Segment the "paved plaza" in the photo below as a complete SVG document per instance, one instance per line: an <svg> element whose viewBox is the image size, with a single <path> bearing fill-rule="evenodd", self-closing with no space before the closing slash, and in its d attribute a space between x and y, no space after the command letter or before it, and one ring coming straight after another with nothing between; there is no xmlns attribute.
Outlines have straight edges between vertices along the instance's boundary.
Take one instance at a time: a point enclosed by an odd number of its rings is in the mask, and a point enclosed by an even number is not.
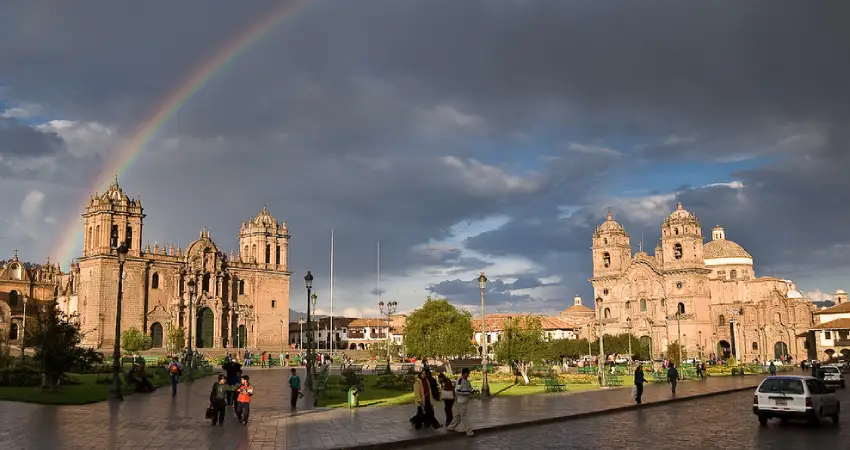
<svg viewBox="0 0 850 450"><path fill-rule="evenodd" d="M213 427L204 415L213 381L212 377L190 383L181 383L178 397L173 400L167 387L150 394L136 394L117 404L103 403L81 406L44 406L0 401L0 449L42 448L81 449L153 448L256 449L270 448L281 449L383 448L405 445L419 445L441 439L482 439L489 434L483 431L473 438L440 430L414 430L406 420L415 412L412 405L352 410L344 409L308 409L290 412L286 379L289 372L279 369L249 370L256 394L252 402L251 419L247 426L238 424L232 414L227 416L224 427ZM629 387L576 393L496 398L471 402L470 417L477 430L504 429L526 422L553 420L633 407ZM756 386L761 376L715 378L702 382L681 383L675 398L682 399ZM645 405L673 399L666 384L647 386L644 396ZM437 405L437 418L443 420L442 407Z"/></svg>
<svg viewBox="0 0 850 450"><path fill-rule="evenodd" d="M662 407L636 409L552 424L525 427L483 434L474 439L451 441L451 450L542 450L547 449L556 450L621 450L642 449L665 450L697 449L704 450L727 449L744 450L766 450L847 448L850 437L850 414L843 414L837 427L827 418L818 429L804 422L790 422L783 424L777 420L771 421L767 427L761 427L752 411L752 392L746 391L725 395L674 403ZM416 450L445 450L444 442L409 447ZM836 389L839 400L846 405L850 400L850 390Z"/></svg>

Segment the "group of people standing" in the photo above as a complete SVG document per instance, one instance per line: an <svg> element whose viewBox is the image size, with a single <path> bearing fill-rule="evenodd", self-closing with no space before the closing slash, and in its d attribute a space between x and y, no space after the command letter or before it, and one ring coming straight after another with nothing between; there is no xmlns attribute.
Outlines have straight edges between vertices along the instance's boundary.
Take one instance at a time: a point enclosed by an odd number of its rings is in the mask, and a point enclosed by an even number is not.
<svg viewBox="0 0 850 450"><path fill-rule="evenodd" d="M222 367L226 374L220 374L212 389L210 396L210 406L213 412L212 417L213 425L223 425L226 406L231 406L240 423L247 424L250 413L250 403L254 393L253 387L250 383L250 376L242 374L242 365L228 354Z"/></svg>
<svg viewBox="0 0 850 450"><path fill-rule="evenodd" d="M469 368L462 369L461 376L454 384L450 378L441 372L435 380L429 368L425 367L418 374L413 386L413 390L417 407L416 415L410 418L410 423L417 429L427 426L437 429L443 427L435 416L433 402L443 401L446 418L445 425L448 431L464 432L469 436L473 436L474 432L468 418L468 403L473 390L469 378ZM453 409L456 402L457 406L457 415L455 415Z"/></svg>

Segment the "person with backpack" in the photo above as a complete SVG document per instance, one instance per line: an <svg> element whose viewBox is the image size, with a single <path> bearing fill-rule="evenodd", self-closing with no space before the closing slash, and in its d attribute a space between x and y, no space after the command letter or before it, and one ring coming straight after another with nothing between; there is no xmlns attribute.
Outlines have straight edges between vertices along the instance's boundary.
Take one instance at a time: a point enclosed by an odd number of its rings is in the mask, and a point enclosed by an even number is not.
<svg viewBox="0 0 850 450"><path fill-rule="evenodd" d="M297 375L295 367L291 369L291 375L288 380L291 391L291 409L296 409L297 401L301 394L300 392L301 388L301 378Z"/></svg>
<svg viewBox="0 0 850 450"><path fill-rule="evenodd" d="M182 374L182 366L179 362L177 356L173 356L172 362L169 365L169 372L171 379L172 393L172 397L176 397L177 391L177 386L179 382L180 377Z"/></svg>
<svg viewBox="0 0 850 450"><path fill-rule="evenodd" d="M236 411L239 421L247 425L250 412L250 404L254 391L253 387L250 383L248 374L241 377L241 385L236 389L237 397L237 404Z"/></svg>
<svg viewBox="0 0 850 450"><path fill-rule="evenodd" d="M226 375L220 374L217 381L213 386L210 396L210 403L214 413L212 420L212 425L223 425L224 415L225 417L226 400L231 389L226 383Z"/></svg>
<svg viewBox="0 0 850 450"><path fill-rule="evenodd" d="M229 355L222 367L226 375L227 383L231 388L227 395L226 403L234 407L236 406L236 398L235 389L240 383L240 378L242 367L243 366L231 357Z"/></svg>

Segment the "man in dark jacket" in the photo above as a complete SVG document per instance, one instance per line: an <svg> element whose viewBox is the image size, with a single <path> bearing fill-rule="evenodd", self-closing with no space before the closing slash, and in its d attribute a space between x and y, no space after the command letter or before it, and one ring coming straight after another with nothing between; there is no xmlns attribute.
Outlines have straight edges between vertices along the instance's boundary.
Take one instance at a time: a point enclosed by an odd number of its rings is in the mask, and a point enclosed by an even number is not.
<svg viewBox="0 0 850 450"><path fill-rule="evenodd" d="M667 382L671 385L672 393L675 394L678 381L679 375L674 363L669 363L669 368L667 372Z"/></svg>
<svg viewBox="0 0 850 450"><path fill-rule="evenodd" d="M228 357L222 367L226 374L226 381L233 389L241 383L241 365L230 357ZM235 406L236 398L234 390L230 390L227 394L226 401L227 405Z"/></svg>
<svg viewBox="0 0 850 450"><path fill-rule="evenodd" d="M642 365L638 365L634 373L635 396L635 400L637 404L642 404L642 396L644 388L645 378L643 370Z"/></svg>
<svg viewBox="0 0 850 450"><path fill-rule="evenodd" d="M226 383L225 375L219 374L217 382L213 385L210 397L210 402L214 412L213 420L212 423L214 426L218 424L223 425L225 413L226 400L231 392L231 388Z"/></svg>

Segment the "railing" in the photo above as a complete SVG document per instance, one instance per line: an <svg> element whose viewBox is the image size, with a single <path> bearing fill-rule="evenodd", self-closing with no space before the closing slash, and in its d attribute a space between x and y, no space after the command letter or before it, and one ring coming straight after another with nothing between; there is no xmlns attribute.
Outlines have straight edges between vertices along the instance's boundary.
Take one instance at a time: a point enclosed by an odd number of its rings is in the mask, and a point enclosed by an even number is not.
<svg viewBox="0 0 850 450"><path fill-rule="evenodd" d="M837 346L850 346L850 339L835 339L834 341L834 345Z"/></svg>
<svg viewBox="0 0 850 450"><path fill-rule="evenodd" d="M363 332L351 332L350 330L347 336L350 339L364 339L365 337L365 333Z"/></svg>

